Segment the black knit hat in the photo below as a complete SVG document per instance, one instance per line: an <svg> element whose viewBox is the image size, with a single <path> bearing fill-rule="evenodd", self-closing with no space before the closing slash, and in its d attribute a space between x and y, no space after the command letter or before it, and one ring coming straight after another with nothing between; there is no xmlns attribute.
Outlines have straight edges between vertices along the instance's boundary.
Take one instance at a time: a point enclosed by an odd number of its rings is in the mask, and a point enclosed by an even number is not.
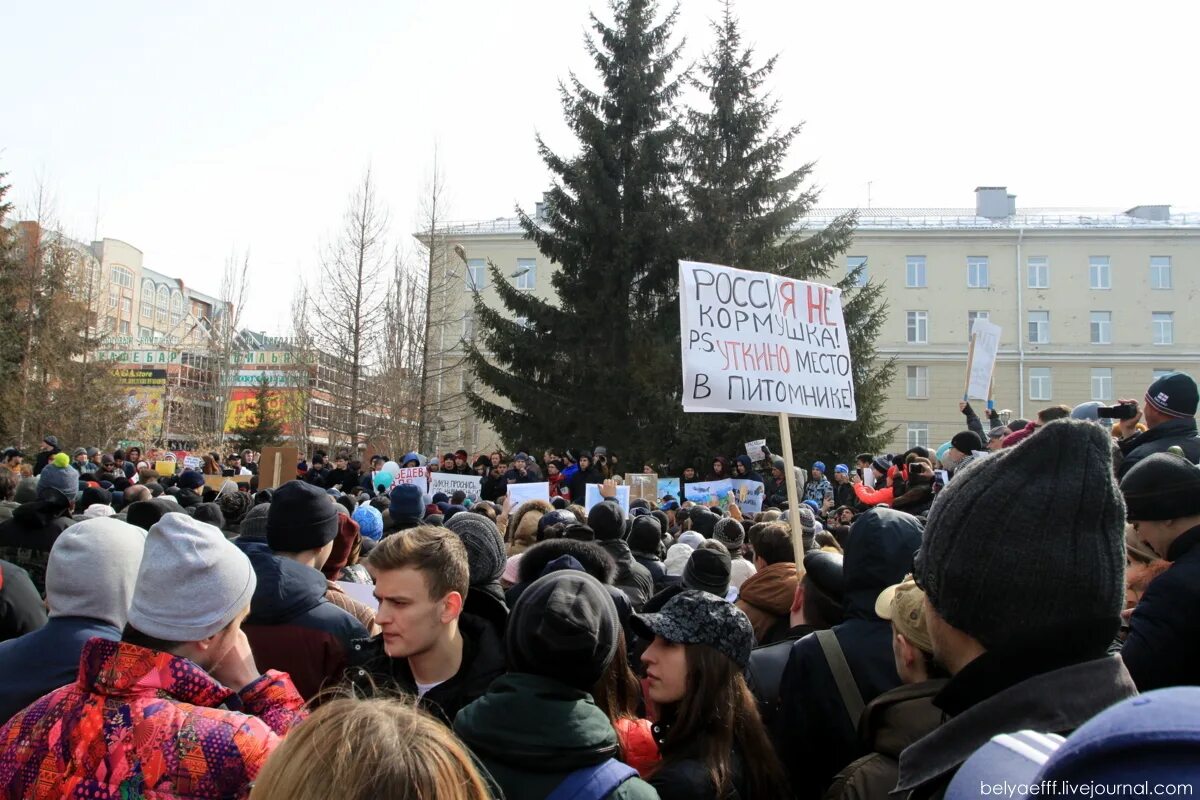
<svg viewBox="0 0 1200 800"><path fill-rule="evenodd" d="M147 531L160 520L165 513L182 513L183 509L176 503L163 497L146 501L138 501L129 505L125 512L128 524L141 528Z"/></svg>
<svg viewBox="0 0 1200 800"><path fill-rule="evenodd" d="M686 588L705 591L723 599L728 592L731 574L731 559L727 552L722 552L702 547L693 552L686 563L681 582Z"/></svg>
<svg viewBox="0 0 1200 800"><path fill-rule="evenodd" d="M1170 453L1156 453L1141 460L1132 467L1121 480L1120 488L1125 500L1128 521L1150 521L1176 519L1200 514L1200 468L1181 456Z"/></svg>
<svg viewBox="0 0 1200 800"><path fill-rule="evenodd" d="M619 539L624 531L624 512L621 506L614 502L608 501L603 501L592 507L587 516L587 524L595 531L596 539L600 541L614 540Z"/></svg>
<svg viewBox="0 0 1200 800"><path fill-rule="evenodd" d="M639 517L633 521L628 543L632 551L639 553L654 555L658 553L662 534L662 529L659 521L653 516L645 515Z"/></svg>
<svg viewBox="0 0 1200 800"><path fill-rule="evenodd" d="M101 488L89 486L82 491L79 502L76 509L81 513L92 505L111 505L112 501L112 496L109 491Z"/></svg>
<svg viewBox="0 0 1200 800"><path fill-rule="evenodd" d="M606 672L616 653L619 633L619 619L615 604L604 585L586 573L569 569L549 573L530 584L521 595L509 616L505 643L510 671L544 676L585 691L590 690Z"/></svg>
<svg viewBox="0 0 1200 800"><path fill-rule="evenodd" d="M323 547L336 537L338 529L338 509L325 491L313 485L297 480L291 480L275 490L269 508L267 524L267 541L271 550L277 552L298 553Z"/></svg>
<svg viewBox="0 0 1200 800"><path fill-rule="evenodd" d="M225 524L225 519L222 511L219 505L213 501L196 505L191 511L192 516L197 520L214 526L218 528L223 528Z"/></svg>
<svg viewBox="0 0 1200 800"><path fill-rule="evenodd" d="M715 527L720 518L718 515L705 508L693 509L691 516L691 530L700 534L705 538L712 538Z"/></svg>
<svg viewBox="0 0 1200 800"><path fill-rule="evenodd" d="M1180 372L1173 372L1157 379L1149 387L1145 397L1146 403L1165 415L1176 418L1195 417L1200 397L1196 383L1190 375Z"/></svg>
<svg viewBox="0 0 1200 800"><path fill-rule="evenodd" d="M723 517L717 521L713 528L712 537L721 542L731 549L741 547L745 540L745 531L741 523L731 517Z"/></svg>
<svg viewBox="0 0 1200 800"><path fill-rule="evenodd" d="M913 573L931 604L947 623L975 638L988 650L1070 646L1077 653L1103 651L1116 632L1125 595L1124 506L1113 477L1111 436L1104 429L1088 422L1064 419L1046 424L1037 435L976 463L944 487L931 508Z"/></svg>
<svg viewBox="0 0 1200 800"><path fill-rule="evenodd" d="M983 450L984 444L979 435L975 431L967 430L958 433L953 436L951 440L951 446L958 451L969 455L973 452Z"/></svg>

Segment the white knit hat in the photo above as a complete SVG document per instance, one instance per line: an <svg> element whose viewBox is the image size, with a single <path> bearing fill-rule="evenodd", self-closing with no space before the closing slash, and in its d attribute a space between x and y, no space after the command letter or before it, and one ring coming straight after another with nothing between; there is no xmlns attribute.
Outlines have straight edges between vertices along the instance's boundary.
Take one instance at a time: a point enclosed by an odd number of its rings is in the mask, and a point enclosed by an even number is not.
<svg viewBox="0 0 1200 800"><path fill-rule="evenodd" d="M256 586L256 576L248 558L216 527L196 520L185 514L167 513L150 528L128 618L129 624L146 635L167 641L186 642L202 640L220 631L249 605Z"/></svg>
<svg viewBox="0 0 1200 800"><path fill-rule="evenodd" d="M57 537L49 555L46 571L46 593L50 617L82 617L101 620L118 629L124 628L143 554L147 534L142 529L117 519L95 518L85 520L68 527Z"/></svg>

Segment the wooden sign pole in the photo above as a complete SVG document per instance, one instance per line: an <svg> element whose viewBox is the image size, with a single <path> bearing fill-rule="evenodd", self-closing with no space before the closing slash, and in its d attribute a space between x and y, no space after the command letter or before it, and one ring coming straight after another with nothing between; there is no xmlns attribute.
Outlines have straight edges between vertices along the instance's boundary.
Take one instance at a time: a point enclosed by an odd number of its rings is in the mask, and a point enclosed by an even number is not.
<svg viewBox="0 0 1200 800"><path fill-rule="evenodd" d="M963 402L969 402L969 392L975 344L975 335L971 334L966 369L963 397Z"/></svg>
<svg viewBox="0 0 1200 800"><path fill-rule="evenodd" d="M785 463L785 476L788 500L788 513L791 523L795 562L798 568L802 565L804 552L803 533L798 514L799 497L794 468L794 460L789 421L789 415L783 411L778 414L783 459Z"/></svg>

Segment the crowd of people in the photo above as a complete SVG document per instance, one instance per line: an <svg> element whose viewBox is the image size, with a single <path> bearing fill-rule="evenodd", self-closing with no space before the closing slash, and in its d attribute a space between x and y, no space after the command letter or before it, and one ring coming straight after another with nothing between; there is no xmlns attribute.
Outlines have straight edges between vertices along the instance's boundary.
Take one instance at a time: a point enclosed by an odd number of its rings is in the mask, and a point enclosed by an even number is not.
<svg viewBox="0 0 1200 800"><path fill-rule="evenodd" d="M425 457L312 453L281 486L260 489L254 453L203 456L200 467L160 475L156 454L80 447L69 454L49 435L34 459L8 449L0 480L0 798L508 798L789 798L980 797L983 782L1093 778L1114 782L1200 783L1200 440L1195 419L1200 397L1191 376L1175 373L1155 380L1140 401L1045 408L1030 420L1009 420L962 405L963 430L939 448L855 457L796 469L797 502L790 504L783 457L723 456L679 469L681 493L622 504L617 487L630 474L608 450ZM688 501L686 485L730 477L763 482L763 510L749 513L736 502ZM395 479L390 464L479 477L479 492L431 493ZM512 503L510 486L548 482L548 497Z"/></svg>

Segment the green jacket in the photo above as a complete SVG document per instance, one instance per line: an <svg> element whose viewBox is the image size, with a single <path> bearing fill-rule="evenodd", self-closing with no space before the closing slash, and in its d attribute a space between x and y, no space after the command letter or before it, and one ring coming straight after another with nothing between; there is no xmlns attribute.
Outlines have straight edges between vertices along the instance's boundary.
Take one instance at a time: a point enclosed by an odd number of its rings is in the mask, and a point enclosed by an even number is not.
<svg viewBox="0 0 1200 800"><path fill-rule="evenodd" d="M454 730L484 765L503 791L505 800L542 800L571 772L618 756L618 738L607 717L594 703L589 694L549 678L512 672L495 680L484 696L463 708L454 720ZM639 777L632 777L610 795L610 800L657 800L658 793Z"/></svg>

